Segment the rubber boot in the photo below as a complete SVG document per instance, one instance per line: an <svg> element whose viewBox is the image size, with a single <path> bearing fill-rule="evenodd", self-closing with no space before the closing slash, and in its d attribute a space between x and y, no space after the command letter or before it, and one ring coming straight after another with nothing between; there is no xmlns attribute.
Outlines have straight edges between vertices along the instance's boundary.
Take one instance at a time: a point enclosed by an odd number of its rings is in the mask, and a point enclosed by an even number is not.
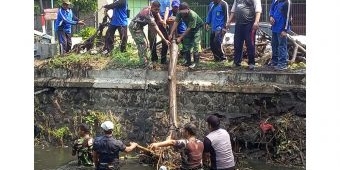
<svg viewBox="0 0 340 170"><path fill-rule="evenodd" d="M184 56L186 61L183 65L188 67L189 66L191 65L191 54L189 50L188 52L184 52Z"/></svg>
<svg viewBox="0 0 340 170"><path fill-rule="evenodd" d="M199 62L199 60L200 54L197 52L195 52L193 58L194 56L194 63L189 66L191 68L193 68L197 66Z"/></svg>

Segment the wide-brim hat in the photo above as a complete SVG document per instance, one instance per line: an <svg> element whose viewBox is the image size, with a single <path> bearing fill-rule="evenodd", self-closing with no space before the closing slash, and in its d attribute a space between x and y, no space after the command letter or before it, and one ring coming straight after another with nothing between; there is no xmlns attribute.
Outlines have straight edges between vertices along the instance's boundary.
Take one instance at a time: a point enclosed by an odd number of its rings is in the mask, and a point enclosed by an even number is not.
<svg viewBox="0 0 340 170"><path fill-rule="evenodd" d="M70 5L71 4L70 0L63 0L62 3L64 4L66 4Z"/></svg>

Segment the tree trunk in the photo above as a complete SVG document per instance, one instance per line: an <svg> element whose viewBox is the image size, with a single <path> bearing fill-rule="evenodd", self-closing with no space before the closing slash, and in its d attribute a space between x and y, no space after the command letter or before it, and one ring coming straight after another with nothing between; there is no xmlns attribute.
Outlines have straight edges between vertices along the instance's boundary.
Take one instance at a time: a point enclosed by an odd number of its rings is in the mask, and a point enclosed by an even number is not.
<svg viewBox="0 0 340 170"><path fill-rule="evenodd" d="M176 69L178 54L178 45L176 44L176 40L172 40L172 42L170 48L170 60L168 73L169 87L169 94L170 102L169 106L170 106L169 112L171 119L170 118L172 127L170 130L170 136L174 130L178 127L177 118L177 109L176 90L176 82L177 84L176 75ZM175 128L173 127L174 125L175 127Z"/></svg>

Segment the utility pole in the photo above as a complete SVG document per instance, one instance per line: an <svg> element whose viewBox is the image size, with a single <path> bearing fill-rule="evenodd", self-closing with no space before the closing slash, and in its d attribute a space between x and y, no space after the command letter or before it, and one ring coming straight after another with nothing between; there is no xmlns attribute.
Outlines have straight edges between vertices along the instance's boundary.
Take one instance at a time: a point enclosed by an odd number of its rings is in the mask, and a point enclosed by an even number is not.
<svg viewBox="0 0 340 170"><path fill-rule="evenodd" d="M51 22L52 26L51 24L52 32L52 36L51 43L54 44L55 42L55 33L54 24L54 20L51 20ZM52 10L54 6L53 1L54 0L51 0L51 8Z"/></svg>

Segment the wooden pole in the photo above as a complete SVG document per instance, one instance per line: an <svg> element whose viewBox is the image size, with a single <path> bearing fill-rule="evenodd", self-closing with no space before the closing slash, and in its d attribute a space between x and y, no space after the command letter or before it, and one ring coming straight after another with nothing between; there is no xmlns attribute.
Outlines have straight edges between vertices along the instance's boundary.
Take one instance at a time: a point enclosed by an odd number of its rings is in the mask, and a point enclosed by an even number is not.
<svg viewBox="0 0 340 170"><path fill-rule="evenodd" d="M176 76L176 69L178 54L178 46L175 39L173 40L172 40L170 48L170 60L168 73L169 87L170 108L169 111L171 123L171 125L175 126L176 128L178 127L177 118L177 109L176 90L176 81L177 83ZM170 135L171 134L174 129L173 127L170 131Z"/></svg>

